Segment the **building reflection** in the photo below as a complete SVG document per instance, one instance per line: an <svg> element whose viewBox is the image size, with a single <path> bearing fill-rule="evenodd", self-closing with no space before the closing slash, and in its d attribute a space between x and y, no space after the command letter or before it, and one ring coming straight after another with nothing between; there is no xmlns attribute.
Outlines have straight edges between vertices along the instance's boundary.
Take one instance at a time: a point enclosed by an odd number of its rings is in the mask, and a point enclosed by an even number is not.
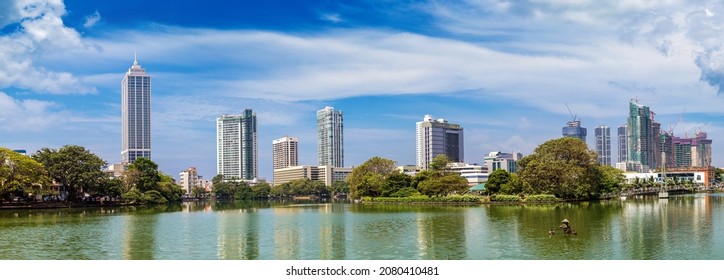
<svg viewBox="0 0 724 280"><path fill-rule="evenodd" d="M443 212L426 213L422 211L417 213L416 225L417 227L417 245L420 259L466 259L466 250L465 246L466 242L465 215L462 209L448 208L447 213Z"/></svg>
<svg viewBox="0 0 724 280"><path fill-rule="evenodd" d="M241 209L221 211L217 212L217 259L255 260L259 258L259 216L258 209L254 208L241 208Z"/></svg>
<svg viewBox="0 0 724 280"><path fill-rule="evenodd" d="M319 259L326 259L341 260L345 259L346 253L346 242L344 204L334 203L330 203L319 209L321 217L319 228L319 242L320 254Z"/></svg>
<svg viewBox="0 0 724 280"><path fill-rule="evenodd" d="M156 214L145 214L142 212L150 211L152 210L139 210L138 212L123 216L122 223L123 221L125 231L123 239L123 255L124 259L137 260L150 260L154 259L154 255L156 244L155 229L158 217Z"/></svg>

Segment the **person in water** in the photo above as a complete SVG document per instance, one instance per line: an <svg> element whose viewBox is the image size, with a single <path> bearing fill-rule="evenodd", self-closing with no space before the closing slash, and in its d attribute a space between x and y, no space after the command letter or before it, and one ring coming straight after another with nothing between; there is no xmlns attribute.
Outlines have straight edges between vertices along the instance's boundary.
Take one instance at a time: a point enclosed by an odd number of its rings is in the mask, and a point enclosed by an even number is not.
<svg viewBox="0 0 724 280"><path fill-rule="evenodd" d="M560 227L565 233L569 233L571 229L569 225L569 221L566 219L564 219L561 223Z"/></svg>

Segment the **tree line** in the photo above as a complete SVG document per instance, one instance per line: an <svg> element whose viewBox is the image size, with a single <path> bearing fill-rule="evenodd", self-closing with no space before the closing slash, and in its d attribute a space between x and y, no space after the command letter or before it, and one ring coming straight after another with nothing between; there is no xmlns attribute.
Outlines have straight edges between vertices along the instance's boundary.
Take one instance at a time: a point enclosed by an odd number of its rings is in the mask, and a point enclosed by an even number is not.
<svg viewBox="0 0 724 280"><path fill-rule="evenodd" d="M129 165L127 170L122 177L118 178L110 176L102 171L107 163L99 157L83 147L74 145L66 145L59 149L43 148L30 156L25 156L6 148L0 148L0 197L7 202L14 197L40 197L53 195L71 202L85 201L87 197L105 197L121 199L128 203L162 203L179 200L184 191L174 183L174 179L158 170L158 165L149 159L145 158L139 158ZM53 189L53 182L60 188L60 192Z"/></svg>

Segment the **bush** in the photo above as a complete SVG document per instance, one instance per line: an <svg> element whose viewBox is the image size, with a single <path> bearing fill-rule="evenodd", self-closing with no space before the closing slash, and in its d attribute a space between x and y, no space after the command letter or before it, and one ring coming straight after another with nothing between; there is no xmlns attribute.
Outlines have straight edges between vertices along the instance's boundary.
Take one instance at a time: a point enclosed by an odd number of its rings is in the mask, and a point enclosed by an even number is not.
<svg viewBox="0 0 724 280"><path fill-rule="evenodd" d="M559 199L553 195L547 194L537 194L539 195L534 195L526 196L525 201L527 203L554 203L559 201Z"/></svg>
<svg viewBox="0 0 724 280"><path fill-rule="evenodd" d="M481 196L463 195L448 195L450 196L435 197L421 196L399 197L379 197L375 198L365 197L363 199L364 202L381 203L392 203L415 204L424 204L428 203L433 204L437 203L448 204L446 203L455 204L477 204L481 203Z"/></svg>
<svg viewBox="0 0 724 280"><path fill-rule="evenodd" d="M390 197L404 197L419 196L420 194L418 191L411 187L404 187L406 188L402 188L390 194Z"/></svg>
<svg viewBox="0 0 724 280"><path fill-rule="evenodd" d="M514 203L522 202L522 200L520 196L516 195L507 195L497 194L499 195L495 195L491 196L491 201L495 202L499 202Z"/></svg>
<svg viewBox="0 0 724 280"><path fill-rule="evenodd" d="M135 189L133 189L121 195L121 197L124 201L128 203L137 203L142 201L142 197L144 195L139 191Z"/></svg>
<svg viewBox="0 0 724 280"><path fill-rule="evenodd" d="M148 204L163 204L168 203L168 200L158 191L154 190L150 190L150 191L145 192L141 198L141 202Z"/></svg>

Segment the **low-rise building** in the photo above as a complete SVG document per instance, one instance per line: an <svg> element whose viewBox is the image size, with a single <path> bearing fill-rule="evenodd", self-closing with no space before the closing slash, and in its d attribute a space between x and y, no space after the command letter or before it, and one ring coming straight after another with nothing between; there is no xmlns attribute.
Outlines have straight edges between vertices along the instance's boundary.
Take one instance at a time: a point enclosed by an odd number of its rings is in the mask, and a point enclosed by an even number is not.
<svg viewBox="0 0 724 280"><path fill-rule="evenodd" d="M473 186L477 185L481 183L486 182L489 176L488 167L475 164L459 163L449 163L448 167L450 171L458 173L468 181L468 185Z"/></svg>
<svg viewBox="0 0 724 280"><path fill-rule="evenodd" d="M503 153L499 151L495 151L489 153L484 159L485 165L489 173L491 173L498 169L502 169L510 173L514 173L517 172L517 163L523 156L520 152L512 153Z"/></svg>
<svg viewBox="0 0 724 280"><path fill-rule="evenodd" d="M318 166L302 165L304 166L295 166L274 170L274 185L280 185L298 179L309 179L315 181L320 181L325 183L325 185L330 186L336 181L342 181L346 179L352 171L352 168L348 167Z"/></svg>

